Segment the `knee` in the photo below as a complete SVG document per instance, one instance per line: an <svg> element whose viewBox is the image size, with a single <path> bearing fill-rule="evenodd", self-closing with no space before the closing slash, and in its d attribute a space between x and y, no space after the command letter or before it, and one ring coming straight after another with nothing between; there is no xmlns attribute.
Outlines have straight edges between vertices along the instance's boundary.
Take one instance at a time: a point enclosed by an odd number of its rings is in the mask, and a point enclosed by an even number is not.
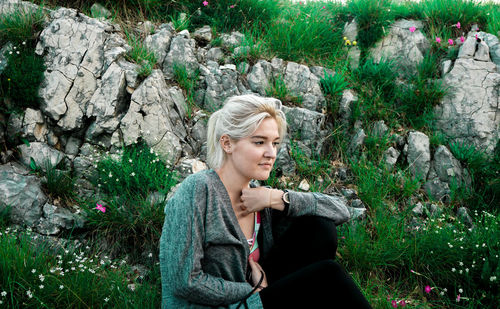
<svg viewBox="0 0 500 309"><path fill-rule="evenodd" d="M334 221L327 218L315 216L305 216L300 218L300 225L302 226L301 230L309 234L309 238L321 242L320 246L327 250L331 252L336 252L338 243L337 238L337 230Z"/></svg>

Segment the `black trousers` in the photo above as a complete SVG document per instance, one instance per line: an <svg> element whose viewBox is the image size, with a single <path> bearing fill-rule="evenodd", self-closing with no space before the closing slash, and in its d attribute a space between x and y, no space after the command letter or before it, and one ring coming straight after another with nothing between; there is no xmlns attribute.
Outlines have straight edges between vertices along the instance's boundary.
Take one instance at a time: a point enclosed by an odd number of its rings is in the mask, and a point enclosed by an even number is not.
<svg viewBox="0 0 500 309"><path fill-rule="evenodd" d="M337 248L337 234L335 224L329 219L313 216L304 216L296 219L282 236L276 242L266 259L259 261L267 276L268 286L260 292L262 302L265 309L281 308L372 308L352 279L340 265L334 261Z"/></svg>

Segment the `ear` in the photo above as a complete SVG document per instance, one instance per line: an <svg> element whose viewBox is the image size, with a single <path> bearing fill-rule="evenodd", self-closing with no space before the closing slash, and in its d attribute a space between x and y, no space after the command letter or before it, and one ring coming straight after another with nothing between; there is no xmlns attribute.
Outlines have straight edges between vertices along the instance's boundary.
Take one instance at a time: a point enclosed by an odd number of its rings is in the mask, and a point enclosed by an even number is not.
<svg viewBox="0 0 500 309"><path fill-rule="evenodd" d="M228 135L225 134L221 136L220 143L221 147L225 152L229 154L232 153L232 144L230 139Z"/></svg>

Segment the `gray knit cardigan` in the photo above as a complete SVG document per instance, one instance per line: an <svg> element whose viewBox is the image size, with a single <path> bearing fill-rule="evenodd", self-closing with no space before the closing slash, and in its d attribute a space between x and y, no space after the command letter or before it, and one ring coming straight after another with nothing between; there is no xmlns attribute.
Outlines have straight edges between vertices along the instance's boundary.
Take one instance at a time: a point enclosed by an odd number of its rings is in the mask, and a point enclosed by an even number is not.
<svg viewBox="0 0 500 309"><path fill-rule="evenodd" d="M179 308L236 308L239 301L252 291L252 286L246 281L247 261L249 254L249 247L235 215L227 190L215 170L209 169L190 175L183 181L165 206L165 219L160 242L160 263L162 286L162 308L174 309ZM332 219L338 225L348 220L350 216L344 202L337 197L319 193L305 193L289 191L290 204L287 215L293 217L305 215L314 215ZM265 258L273 244L272 217L281 215L279 211L266 208L261 214L261 226L258 239L261 257ZM247 299L248 308L263 308L259 294L255 293ZM256 187L251 182L250 187Z"/></svg>

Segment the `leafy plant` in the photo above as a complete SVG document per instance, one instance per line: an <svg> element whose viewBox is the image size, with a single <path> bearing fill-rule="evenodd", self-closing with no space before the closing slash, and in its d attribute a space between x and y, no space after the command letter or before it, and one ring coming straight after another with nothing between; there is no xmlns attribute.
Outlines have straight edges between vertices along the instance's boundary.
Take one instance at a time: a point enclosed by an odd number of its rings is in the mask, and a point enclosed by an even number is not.
<svg viewBox="0 0 500 309"><path fill-rule="evenodd" d="M140 65L138 72L139 77L144 78L150 75L157 61L157 57L154 52L150 50L144 45L140 39L127 31L124 31L127 37L128 43L132 48L127 55L128 60L134 61L136 63Z"/></svg>
<svg viewBox="0 0 500 309"><path fill-rule="evenodd" d="M44 173L45 178L42 180L42 184L48 193L54 198L58 197L66 201L72 200L76 197L75 192L75 187L74 180L68 171L63 171L56 169L56 167L51 164L50 160L47 160L45 164Z"/></svg>
<svg viewBox="0 0 500 309"><path fill-rule="evenodd" d="M349 89L349 83L342 72L337 72L334 74L328 74L325 70L324 74L324 78L320 80L320 84L325 95L327 102L327 106L328 110L332 115L336 115L338 111L340 99L344 90Z"/></svg>
<svg viewBox="0 0 500 309"><path fill-rule="evenodd" d="M194 101L195 89L198 79L200 72L197 68L193 73L189 73L185 65L178 63L174 63L173 65L174 79L179 83L180 87L186 91L186 96L188 105L187 106L188 109L187 114L189 118L192 114L192 112L196 105Z"/></svg>
<svg viewBox="0 0 500 309"><path fill-rule="evenodd" d="M33 49L26 44L14 45L7 56L7 60L8 64L0 75L0 112L4 112L8 113L19 112L29 107L37 109L40 103L39 91L40 85L44 77L45 65L42 57L35 54Z"/></svg>
<svg viewBox="0 0 500 309"><path fill-rule="evenodd" d="M10 41L16 45L20 45L23 42L31 42L34 38L34 34L42 29L44 19L43 6L41 6L37 9L24 8L15 10L10 13L0 15L0 46Z"/></svg>

